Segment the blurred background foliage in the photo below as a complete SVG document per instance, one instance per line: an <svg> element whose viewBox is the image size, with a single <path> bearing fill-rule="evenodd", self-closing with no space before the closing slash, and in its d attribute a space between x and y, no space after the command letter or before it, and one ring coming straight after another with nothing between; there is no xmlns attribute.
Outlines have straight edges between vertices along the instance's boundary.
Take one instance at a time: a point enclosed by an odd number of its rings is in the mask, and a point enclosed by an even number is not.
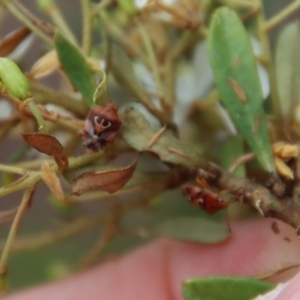
<svg viewBox="0 0 300 300"><path fill-rule="evenodd" d="M8 265L9 270L8 277L10 290L15 290L33 285L42 282L62 278L95 262L109 260L120 254L144 243L157 236L146 230L165 220L181 217L195 217L218 221L225 221L228 213L223 211L211 216L193 206L184 198L179 190L166 191L159 195L155 195L146 208L135 210L122 219L122 231L104 248L102 236L109 233L110 228L93 226L89 229L67 239L53 243L49 242L48 246L36 250L34 246L41 232L52 230L61 226L66 227L83 213L92 216L101 211L108 211L116 199L112 202L113 196L103 197L101 201L82 201L76 205L65 204L55 200L44 185L38 185L32 206L23 219L18 235L21 239L16 243ZM205 122L205 112L202 119L205 125L204 130L196 131L191 127L187 131L183 128L183 133L189 133L188 138L182 133L182 137L193 141L196 147L209 158L215 160L225 168L229 167L230 162L238 156L232 150L237 148L231 145L226 146L216 143L212 149L211 144L213 137L207 133L215 131L213 126L220 127L209 121ZM81 41L82 27L81 8L80 1L67 0L56 3L76 37ZM24 142L16 135L10 135L5 139L1 141L1 150L0 155L1 163L8 163L16 161L16 155L23 156L22 152L28 151L28 146L24 146ZM29 70L36 61L46 50L45 44L39 39L35 38L29 49L23 57L18 59L18 64L22 70ZM20 22L0 8L0 37L4 37L8 33L20 26ZM197 83L184 68L190 67L182 63L177 67L182 69L183 78L176 88L177 92L183 94L190 93L189 89L198 89ZM263 0L266 18L273 16L293 1L281 0ZM109 91L112 98L120 105L129 101L132 97L117 86L113 84ZM229 213L229 219L236 219L251 215L251 211L246 207L242 207L238 204L232 204ZM1 199L0 210L4 211L18 204L22 194L18 192ZM29 11L38 16L51 22L50 18L40 8L36 1L28 0L24 4ZM40 81L57 90L65 86L60 77L55 73ZM288 22L298 17L299 13L295 13L270 32L271 45L274 49L278 33ZM149 170L154 162L144 153L140 160L139 165ZM28 248L22 244L22 237L37 236ZM4 241L8 233L9 225L2 225L0 229L1 240ZM136 65L136 71L143 80L148 84L143 67ZM2 173L1 186L12 180L9 175ZM101 40L101 31L93 35L93 43L98 44ZM119 12L120 24L127 22L125 14ZM199 112L191 111L190 119L199 118ZM27 159L36 157L36 153L27 153ZM84 152L83 147L78 147L76 154ZM251 20L245 23L251 32ZM0 113L6 110L5 106L1 106ZM193 63L206 64L195 59ZM62 134L58 132L57 137L63 139ZM119 197L117 201L127 201ZM181 28L181 34L186 30ZM188 57L194 55L189 52ZM253 164L253 171L257 165ZM96 5L99 1L93 1ZM202 103L196 103L196 107Z"/></svg>

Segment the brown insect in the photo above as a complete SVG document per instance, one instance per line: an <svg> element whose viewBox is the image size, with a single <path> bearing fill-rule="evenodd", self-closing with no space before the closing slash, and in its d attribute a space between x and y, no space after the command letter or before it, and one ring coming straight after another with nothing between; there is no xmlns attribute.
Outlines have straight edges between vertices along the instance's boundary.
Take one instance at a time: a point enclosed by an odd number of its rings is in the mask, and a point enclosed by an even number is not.
<svg viewBox="0 0 300 300"><path fill-rule="evenodd" d="M183 193L188 199L191 202L198 207L199 207L205 211L210 214L214 214L220 210L224 209L228 207L228 202L224 201L219 195L205 188L200 187L196 186L184 186L180 189L182 189Z"/></svg>
<svg viewBox="0 0 300 300"><path fill-rule="evenodd" d="M96 152L110 144L111 146L114 142L113 141L116 136L119 129L121 125L121 121L117 112L117 106L112 103L106 103L108 104L91 109L88 115L84 125L83 136L84 145L89 149Z"/></svg>

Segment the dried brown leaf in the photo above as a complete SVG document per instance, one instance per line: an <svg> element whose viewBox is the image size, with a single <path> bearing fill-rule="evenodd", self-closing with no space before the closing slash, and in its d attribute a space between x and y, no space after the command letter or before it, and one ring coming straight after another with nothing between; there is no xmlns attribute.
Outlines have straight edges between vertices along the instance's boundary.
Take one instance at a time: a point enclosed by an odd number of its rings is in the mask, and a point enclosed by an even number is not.
<svg viewBox="0 0 300 300"><path fill-rule="evenodd" d="M0 57L2 57L6 56L12 52L31 32L27 27L22 27L18 29L7 35L0 43Z"/></svg>
<svg viewBox="0 0 300 300"><path fill-rule="evenodd" d="M64 199L64 193L61 186L60 181L56 174L46 161L45 160L42 164L41 169L42 172L41 173L42 178L53 194L58 200L63 201Z"/></svg>
<svg viewBox="0 0 300 300"><path fill-rule="evenodd" d="M28 134L23 134L23 137L26 142L31 146L40 152L54 157L59 169L59 171L61 171L65 170L68 166L68 159L64 151L64 148L56 138L50 135L45 134L41 133L26 133Z"/></svg>
<svg viewBox="0 0 300 300"><path fill-rule="evenodd" d="M73 180L72 185L72 193L78 196L87 191L94 190L103 190L108 192L113 193L117 191L123 187L132 176L134 172L136 165L137 160L134 163L125 168L99 172L92 171L90 172L84 173Z"/></svg>
<svg viewBox="0 0 300 300"><path fill-rule="evenodd" d="M60 64L59 60L58 59L57 54L55 50L46 53L46 54L38 60L36 62L32 67L30 74L31 77L37 79L44 77L50 74L59 68Z"/></svg>

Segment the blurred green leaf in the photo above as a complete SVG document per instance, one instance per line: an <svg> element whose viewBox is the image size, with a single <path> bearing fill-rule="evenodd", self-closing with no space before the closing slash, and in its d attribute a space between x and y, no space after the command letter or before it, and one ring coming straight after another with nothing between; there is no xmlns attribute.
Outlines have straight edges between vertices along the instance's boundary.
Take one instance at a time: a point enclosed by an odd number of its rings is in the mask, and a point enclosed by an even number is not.
<svg viewBox="0 0 300 300"><path fill-rule="evenodd" d="M293 113L293 106L299 101L300 91L300 27L299 20L290 24L283 29L280 34L278 40L276 48L276 52L275 61L278 90L280 98L281 108L282 115L285 120L289 120L289 116Z"/></svg>
<svg viewBox="0 0 300 300"><path fill-rule="evenodd" d="M55 35L55 47L60 61L67 75L71 82L82 94L87 103L90 107L94 106L93 100L94 92L96 88L96 84L93 75L92 71L88 65L84 57L76 47L69 41L59 32L57 31Z"/></svg>
<svg viewBox="0 0 300 300"><path fill-rule="evenodd" d="M179 240L201 243L202 244L215 244L221 242L225 240L229 237L230 233L229 228L210 220L202 218L185 217L181 217L168 220L157 225L152 229L152 233L160 236L167 237Z"/></svg>
<svg viewBox="0 0 300 300"><path fill-rule="evenodd" d="M152 147L149 147L149 142L158 131L151 127L144 115L135 108L131 108L124 113L122 120L121 134L127 143L138 151L146 151L155 154L164 162L193 167L202 161L198 153L174 137L172 133L167 130L162 133L162 134Z"/></svg>
<svg viewBox="0 0 300 300"><path fill-rule="evenodd" d="M188 280L183 283L183 293L186 300L250 300L261 294L263 294L274 288L274 285L270 283L257 280L256 279L239 277L212 277L210 278L199 278Z"/></svg>
<svg viewBox="0 0 300 300"><path fill-rule="evenodd" d="M271 146L269 138L265 116L263 109L263 98L257 69L254 56L249 37L240 19L234 11L224 7L217 10L214 15L210 28L209 35L209 46L210 58L217 87L221 98L229 112L236 126L249 144L263 168L270 172L275 172L274 164Z"/></svg>

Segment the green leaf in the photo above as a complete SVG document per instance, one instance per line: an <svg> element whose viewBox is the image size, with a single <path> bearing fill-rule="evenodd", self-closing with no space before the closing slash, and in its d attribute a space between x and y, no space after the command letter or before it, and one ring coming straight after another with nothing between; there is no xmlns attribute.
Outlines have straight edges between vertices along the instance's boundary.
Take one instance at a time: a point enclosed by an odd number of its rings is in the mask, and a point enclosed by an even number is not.
<svg viewBox="0 0 300 300"><path fill-rule="evenodd" d="M213 277L209 278L199 278L188 280L183 283L183 293L186 300L250 300L254 298L260 294L263 294L274 288L274 285L270 283L257 280L256 279L239 277Z"/></svg>
<svg viewBox="0 0 300 300"><path fill-rule="evenodd" d="M71 82L78 90L83 96L89 106L92 107L94 106L93 100L94 92L96 88L96 84L93 75L92 71L87 63L85 58L75 46L69 41L59 32L57 31L55 35L55 47L60 61L67 75Z"/></svg>
<svg viewBox="0 0 300 300"><path fill-rule="evenodd" d="M141 112L134 108L132 108L124 112L122 120L121 134L127 143L135 149L142 152L144 151L156 154L164 162L192 167L196 166L203 163L199 154L191 148L174 137L172 133L167 130L166 129L152 147L149 147L149 143L153 137L157 134L158 130L152 128L148 121Z"/></svg>
<svg viewBox="0 0 300 300"><path fill-rule="evenodd" d="M210 59L217 87L221 98L235 124L252 149L263 168L270 172L275 172L274 164L271 146L268 133L266 120L263 108L263 100L259 77L252 48L249 37L240 19L234 11L224 7L217 10L213 17L210 28L209 35L209 47Z"/></svg>
<svg viewBox="0 0 300 300"><path fill-rule="evenodd" d="M280 98L281 110L283 118L288 121L290 116L293 112L294 105L298 102L300 95L300 28L298 20L290 24L283 29L280 34L278 40L276 48L276 52L275 61L278 90Z"/></svg>
<svg viewBox="0 0 300 300"><path fill-rule="evenodd" d="M106 73L102 70L97 71L100 73L102 77L94 93L93 97L93 101L95 104L100 106L105 104L106 102L107 104L108 93L107 82L107 78Z"/></svg>
<svg viewBox="0 0 300 300"><path fill-rule="evenodd" d="M222 242L228 238L230 234L229 228L213 221L206 219L202 218L190 217L182 217L168 220L162 223L157 225L152 229L152 233L157 234L155 235L186 241L195 242L203 244L214 244Z"/></svg>

